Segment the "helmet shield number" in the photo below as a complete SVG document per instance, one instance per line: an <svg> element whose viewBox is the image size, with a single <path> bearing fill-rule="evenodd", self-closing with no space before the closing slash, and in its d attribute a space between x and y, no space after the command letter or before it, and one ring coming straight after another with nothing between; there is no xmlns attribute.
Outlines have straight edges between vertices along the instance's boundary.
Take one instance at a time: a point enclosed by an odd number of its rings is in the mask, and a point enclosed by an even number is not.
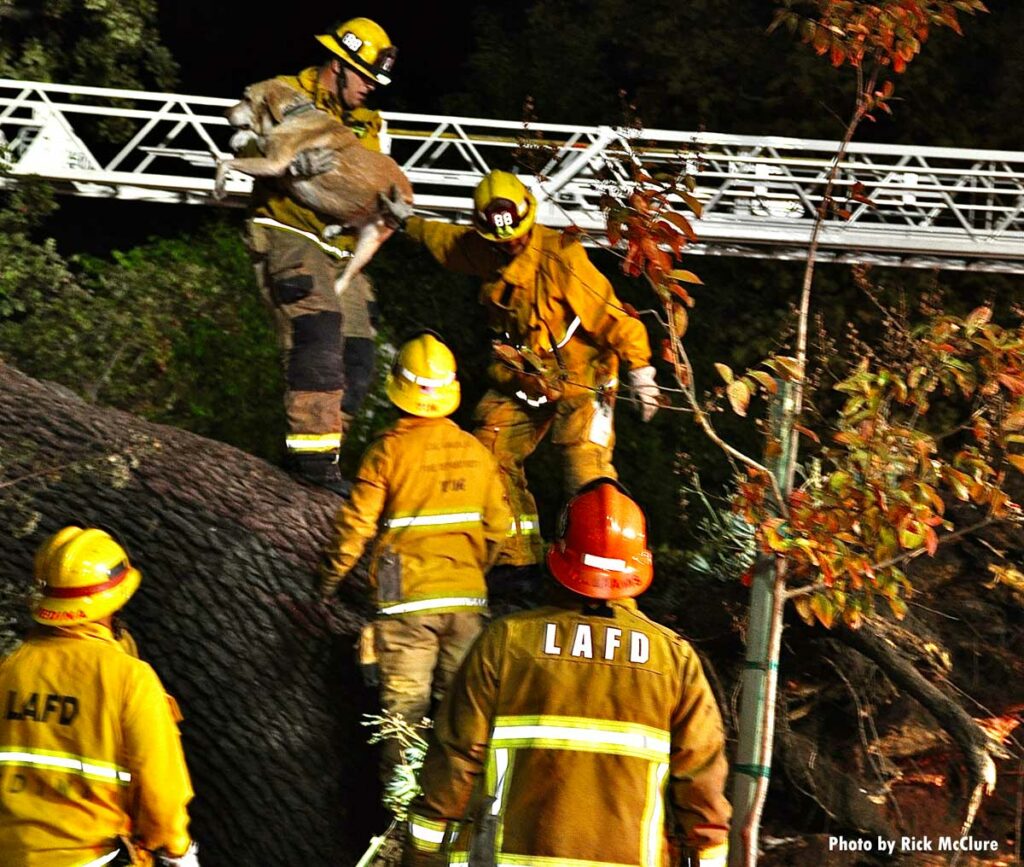
<svg viewBox="0 0 1024 867"><path fill-rule="evenodd" d="M342 36L340 40L341 44L352 53L356 53L363 47L363 40L351 31L346 31Z"/></svg>
<svg viewBox="0 0 1024 867"><path fill-rule="evenodd" d="M515 203L505 198L498 198L490 202L482 212L478 210L476 217L479 226L482 230L502 238L511 236L520 225L522 219Z"/></svg>

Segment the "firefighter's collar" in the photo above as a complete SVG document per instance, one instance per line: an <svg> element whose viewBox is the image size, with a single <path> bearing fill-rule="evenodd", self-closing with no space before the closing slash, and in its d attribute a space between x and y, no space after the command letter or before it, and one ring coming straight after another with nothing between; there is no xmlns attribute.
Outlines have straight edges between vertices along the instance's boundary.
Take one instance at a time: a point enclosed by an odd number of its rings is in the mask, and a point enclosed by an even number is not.
<svg viewBox="0 0 1024 867"><path fill-rule="evenodd" d="M505 282L521 286L531 285L535 273L539 270L543 254L543 234L551 230L546 227L535 224L532 228L528 244L525 249L515 256L505 265L500 270L501 277Z"/></svg>
<svg viewBox="0 0 1024 867"><path fill-rule="evenodd" d="M80 624L65 626L42 627L44 634L57 635L76 638L101 640L119 646L117 641L111 629L104 625L96 622L88 622Z"/></svg>

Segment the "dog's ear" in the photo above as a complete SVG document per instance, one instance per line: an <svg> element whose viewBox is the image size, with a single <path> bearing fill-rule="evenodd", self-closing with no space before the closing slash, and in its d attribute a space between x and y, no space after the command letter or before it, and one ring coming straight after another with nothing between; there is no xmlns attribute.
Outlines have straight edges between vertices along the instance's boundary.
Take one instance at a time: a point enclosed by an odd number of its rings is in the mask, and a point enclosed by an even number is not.
<svg viewBox="0 0 1024 867"><path fill-rule="evenodd" d="M279 124L283 121L288 102L287 98L282 98L290 89L289 87L287 91L283 90L269 89L263 96L263 106L266 112L270 117L275 125Z"/></svg>

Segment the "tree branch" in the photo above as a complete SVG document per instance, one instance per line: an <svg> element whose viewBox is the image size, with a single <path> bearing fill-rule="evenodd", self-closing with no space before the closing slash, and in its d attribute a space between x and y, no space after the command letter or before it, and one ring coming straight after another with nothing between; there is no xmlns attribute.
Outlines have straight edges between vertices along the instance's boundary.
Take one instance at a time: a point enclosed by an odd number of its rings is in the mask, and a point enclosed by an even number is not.
<svg viewBox="0 0 1024 867"><path fill-rule="evenodd" d="M904 658L896 645L866 624L861 629L854 630L841 626L834 631L836 637L873 661L894 685L908 693L917 700L952 738L962 751L966 762L971 795L968 801L966 817L960 833L966 835L974 820L983 794L991 794L995 790L996 770L992 755L1000 755L1002 751L964 709L931 683Z"/></svg>
<svg viewBox="0 0 1024 867"><path fill-rule="evenodd" d="M949 533L939 538L939 545L944 544L970 534L994 523L1015 520L1010 518L997 518L992 515L987 517L971 525ZM913 550L871 565L872 570L878 571L896 566L918 557L927 552L926 548L920 547ZM822 581L814 584L786 591L786 599L793 599L816 592L829 589Z"/></svg>

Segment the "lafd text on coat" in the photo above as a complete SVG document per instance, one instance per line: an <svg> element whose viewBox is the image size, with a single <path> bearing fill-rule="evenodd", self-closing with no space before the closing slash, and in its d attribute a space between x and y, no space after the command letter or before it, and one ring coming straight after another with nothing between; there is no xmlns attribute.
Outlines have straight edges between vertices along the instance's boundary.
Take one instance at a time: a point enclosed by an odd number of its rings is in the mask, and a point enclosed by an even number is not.
<svg viewBox="0 0 1024 867"><path fill-rule="evenodd" d="M645 633L635 630L625 631L618 627L603 625L597 626L587 623L577 623L559 631L558 624L550 622L545 624L544 639L542 650L545 655L604 661L626 661L636 664L644 664L650 660L650 639Z"/></svg>
<svg viewBox="0 0 1024 867"><path fill-rule="evenodd" d="M70 725L79 713L79 701L77 697L68 695L32 693L21 696L14 690L8 690L5 719L10 720L21 720L46 723L57 723L61 725Z"/></svg>

